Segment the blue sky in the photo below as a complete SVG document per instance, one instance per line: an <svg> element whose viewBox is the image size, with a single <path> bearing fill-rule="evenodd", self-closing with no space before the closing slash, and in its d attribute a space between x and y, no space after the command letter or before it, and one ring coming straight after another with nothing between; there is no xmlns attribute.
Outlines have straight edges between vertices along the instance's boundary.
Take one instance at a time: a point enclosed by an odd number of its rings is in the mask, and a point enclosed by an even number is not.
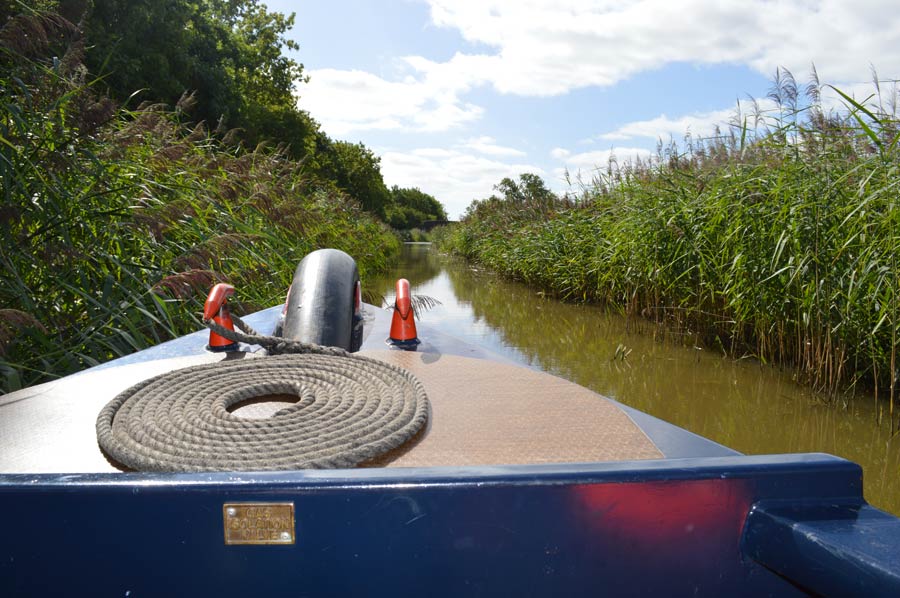
<svg viewBox="0 0 900 598"><path fill-rule="evenodd" d="M565 170L588 181L597 168L605 169L611 151L619 160L653 153L658 139L709 134L751 96L764 101L777 67L787 67L804 84L814 62L822 82L834 84L862 99L873 93L871 65L883 81L900 77L900 14L895 0L682 0L479 0L418 0L301 2L263 0L271 10L297 14L292 36L301 46L294 57L303 63L311 81L298 87L299 107L309 111L332 138L363 142L382 158L382 171L387 185L414 186L437 197L456 218L473 199L487 197L501 178L525 172L539 173L555 191L566 191ZM888 84L882 94L896 91Z"/></svg>

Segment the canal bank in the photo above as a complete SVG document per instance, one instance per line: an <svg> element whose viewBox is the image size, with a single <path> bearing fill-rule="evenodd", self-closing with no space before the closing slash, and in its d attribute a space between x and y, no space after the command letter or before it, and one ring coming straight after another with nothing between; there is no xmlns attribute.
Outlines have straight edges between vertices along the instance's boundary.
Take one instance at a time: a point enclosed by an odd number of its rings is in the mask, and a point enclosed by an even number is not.
<svg viewBox="0 0 900 598"><path fill-rule="evenodd" d="M657 339L653 324L630 321L595 306L563 303L545 296L527 287L438 254L428 244L406 244L394 270L384 277L363 281L369 291L389 296L397 276L409 278L414 294L431 296L442 304L422 313L421 320L449 334L481 345L517 363L552 373L749 455L794 452L828 452L862 464L866 496L873 505L900 514L900 442L891 438L888 426L877 426L873 397L859 396L845 408L827 404L780 369L748 361L736 361L677 341Z"/></svg>

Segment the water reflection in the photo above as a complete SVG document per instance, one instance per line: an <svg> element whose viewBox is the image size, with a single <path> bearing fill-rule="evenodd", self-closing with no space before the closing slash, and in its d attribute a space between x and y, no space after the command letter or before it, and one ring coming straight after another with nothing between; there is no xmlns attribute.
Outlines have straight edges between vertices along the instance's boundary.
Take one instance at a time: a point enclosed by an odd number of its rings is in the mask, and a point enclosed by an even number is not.
<svg viewBox="0 0 900 598"><path fill-rule="evenodd" d="M900 514L900 442L892 440L886 426L876 426L873 399L860 396L846 411L825 404L779 369L748 362L733 362L713 353L680 343L654 341L654 325L647 323L636 324L592 306L566 304L544 297L535 291L470 268L461 262L440 256L427 245L408 245L391 277L371 282L384 296L392 293L393 281L400 276L410 279L413 293L432 296L443 303L422 315L422 321L448 334L482 345L521 364L551 372L745 453L828 452L860 463L864 468L866 495L871 504ZM615 359L620 346L631 350L626 359Z"/></svg>

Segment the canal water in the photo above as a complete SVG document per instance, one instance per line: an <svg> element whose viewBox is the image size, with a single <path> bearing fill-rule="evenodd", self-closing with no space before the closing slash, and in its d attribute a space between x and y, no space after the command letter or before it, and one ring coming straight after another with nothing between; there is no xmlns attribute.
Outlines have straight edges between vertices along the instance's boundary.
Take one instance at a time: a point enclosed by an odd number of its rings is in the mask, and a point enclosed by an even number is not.
<svg viewBox="0 0 900 598"><path fill-rule="evenodd" d="M441 304L421 313L421 321L458 338L484 346L522 365L544 370L745 453L828 452L862 464L867 501L892 513L900 514L900 436L892 438L887 424L878 425L873 397L859 394L847 406L834 406L795 382L787 372L749 360L735 361L687 342L654 338L657 333L654 323L629 320L595 306L563 303L527 287L472 268L461 261L438 254L429 244L406 244L395 269L382 278L363 281L367 291L391 298L395 279L403 276L410 281L412 293L438 299Z"/></svg>

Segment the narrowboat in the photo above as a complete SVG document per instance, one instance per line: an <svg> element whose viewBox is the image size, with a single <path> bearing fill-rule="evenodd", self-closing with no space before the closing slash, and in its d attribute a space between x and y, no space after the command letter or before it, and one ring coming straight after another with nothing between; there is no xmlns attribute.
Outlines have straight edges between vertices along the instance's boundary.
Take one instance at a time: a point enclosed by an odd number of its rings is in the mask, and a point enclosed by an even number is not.
<svg viewBox="0 0 900 598"><path fill-rule="evenodd" d="M229 286L213 288L204 315L213 330L202 330L59 380L0 396L0 595L197 596L325 596L398 595L465 596L659 595L674 596L900 596L900 520L864 501L860 466L825 453L747 456L562 379L510 363L502 357L416 322L408 286L400 280L392 311L362 302L355 261L338 250L321 250L308 255L298 267L285 304L246 316L230 334ZM302 355L268 355L285 349L313 351Z"/></svg>

